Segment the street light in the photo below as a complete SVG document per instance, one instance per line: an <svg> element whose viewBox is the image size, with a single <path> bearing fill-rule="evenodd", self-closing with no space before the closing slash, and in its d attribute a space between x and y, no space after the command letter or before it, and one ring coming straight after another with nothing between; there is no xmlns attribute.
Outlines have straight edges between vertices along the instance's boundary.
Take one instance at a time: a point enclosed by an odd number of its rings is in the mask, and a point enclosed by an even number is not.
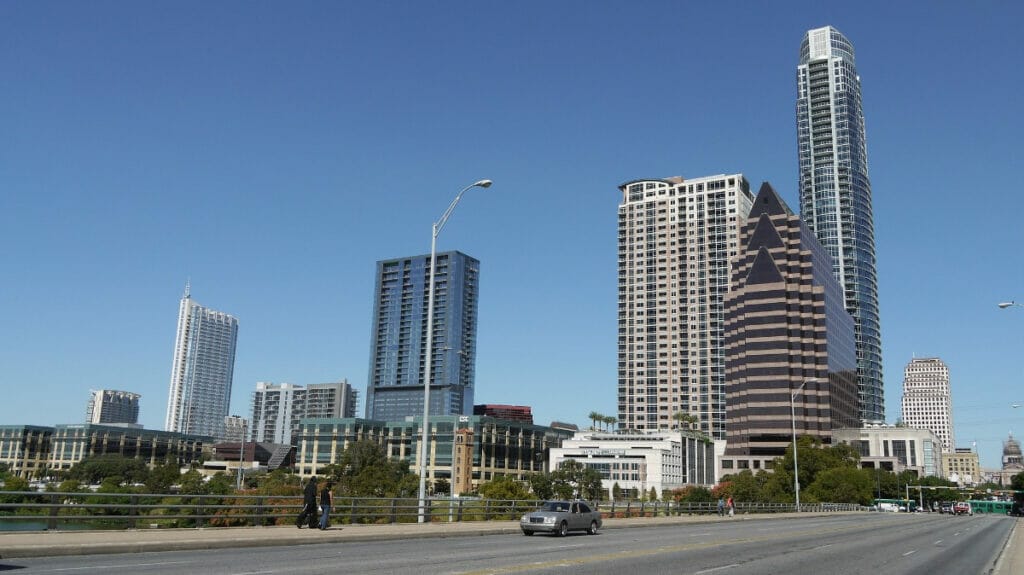
<svg viewBox="0 0 1024 575"><path fill-rule="evenodd" d="M424 377L424 410L422 426L422 436L419 454L419 482L418 523L425 523L426 491L426 456L428 437L429 400L432 363L432 356L435 289L434 280L436 260L436 239L464 193L474 187L487 188L492 185L492 180L484 179L471 184L460 191L437 222L433 222L432 231L428 296L427 323L427 336L425 350Z"/></svg>
<svg viewBox="0 0 1024 575"><path fill-rule="evenodd" d="M791 394L791 416L792 432L793 452L794 474L794 488L795 494L796 512L800 512L800 489L798 473L797 440L795 422L795 398L803 389L807 383L817 381L813 379L805 379L797 389Z"/></svg>

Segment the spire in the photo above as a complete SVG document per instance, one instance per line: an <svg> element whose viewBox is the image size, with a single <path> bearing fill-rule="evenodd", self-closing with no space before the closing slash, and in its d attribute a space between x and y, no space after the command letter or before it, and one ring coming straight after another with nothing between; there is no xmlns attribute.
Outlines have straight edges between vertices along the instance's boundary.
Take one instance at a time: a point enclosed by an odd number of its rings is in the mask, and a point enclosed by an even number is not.
<svg viewBox="0 0 1024 575"><path fill-rule="evenodd" d="M183 299L190 299L190 278L187 278Z"/></svg>

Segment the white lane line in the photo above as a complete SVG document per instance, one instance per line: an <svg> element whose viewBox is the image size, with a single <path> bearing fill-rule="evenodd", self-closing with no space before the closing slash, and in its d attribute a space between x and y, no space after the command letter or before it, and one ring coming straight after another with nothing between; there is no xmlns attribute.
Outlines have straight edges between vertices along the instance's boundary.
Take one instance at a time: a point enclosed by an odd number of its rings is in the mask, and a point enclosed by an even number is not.
<svg viewBox="0 0 1024 575"><path fill-rule="evenodd" d="M942 543L943 540L939 540L935 542L934 545L938 545Z"/></svg>
<svg viewBox="0 0 1024 575"><path fill-rule="evenodd" d="M723 570L734 568L739 566L739 564L730 564L728 565L722 566L704 570L695 572L694 575L701 575L718 571Z"/></svg>
<svg viewBox="0 0 1024 575"><path fill-rule="evenodd" d="M50 571L59 572L93 570L101 570L117 568L121 569L128 568L148 567L180 564L189 563L188 561L176 561L172 562L160 562L117 565L102 565L94 566L72 567L50 569Z"/></svg>
<svg viewBox="0 0 1024 575"><path fill-rule="evenodd" d="M916 552L916 550L912 550L907 552L902 555L904 557L906 557Z"/></svg>
<svg viewBox="0 0 1024 575"><path fill-rule="evenodd" d="M815 547L810 550L818 550L827 548L832 546L835 544L826 544L816 547Z"/></svg>

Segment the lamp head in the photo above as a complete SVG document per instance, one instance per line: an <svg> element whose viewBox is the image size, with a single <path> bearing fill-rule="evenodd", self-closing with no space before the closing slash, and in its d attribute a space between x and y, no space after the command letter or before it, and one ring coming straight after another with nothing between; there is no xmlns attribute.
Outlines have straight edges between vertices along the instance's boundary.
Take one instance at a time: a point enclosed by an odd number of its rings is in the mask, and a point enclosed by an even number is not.
<svg viewBox="0 0 1024 575"><path fill-rule="evenodd" d="M473 184L473 187L476 187L487 188L491 186L493 182L491 180L487 179L483 179L478 181Z"/></svg>

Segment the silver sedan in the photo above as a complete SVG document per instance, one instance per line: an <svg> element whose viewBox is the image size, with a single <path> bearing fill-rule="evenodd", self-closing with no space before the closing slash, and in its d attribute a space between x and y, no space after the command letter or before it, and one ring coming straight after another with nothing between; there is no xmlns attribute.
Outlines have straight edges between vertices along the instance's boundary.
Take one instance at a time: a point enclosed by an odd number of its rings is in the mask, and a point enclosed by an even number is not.
<svg viewBox="0 0 1024 575"><path fill-rule="evenodd" d="M597 534L598 530L602 526L601 512L592 509L587 502L579 501L548 501L538 510L523 516L520 521L520 526L524 535L530 536L537 532L546 532L564 536L570 531L586 531L591 534Z"/></svg>

